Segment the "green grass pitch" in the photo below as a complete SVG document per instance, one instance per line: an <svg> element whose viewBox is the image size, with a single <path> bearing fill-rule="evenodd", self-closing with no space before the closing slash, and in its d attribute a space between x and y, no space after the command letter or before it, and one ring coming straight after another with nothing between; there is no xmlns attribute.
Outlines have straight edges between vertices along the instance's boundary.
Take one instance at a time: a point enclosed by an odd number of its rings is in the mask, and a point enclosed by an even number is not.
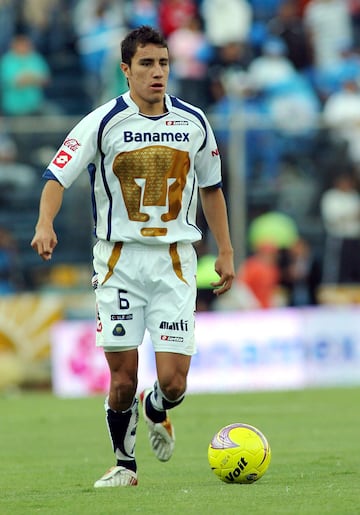
<svg viewBox="0 0 360 515"><path fill-rule="evenodd" d="M124 488L94 489L93 484L114 462L106 427L102 398L60 399L48 394L20 394L0 398L0 515L64 514L69 515L153 514L208 515L216 514L287 515L360 514L360 388L342 388L297 391L200 395L188 395L184 403L171 413L177 438L174 455L168 463L159 463L151 452L144 422L141 416L138 429L137 456L139 475L139 486ZM207 460L207 446L214 433L223 426L235 422L244 422L257 426L267 437L272 449L272 461L266 474L256 483L249 485L224 484L211 472Z"/></svg>

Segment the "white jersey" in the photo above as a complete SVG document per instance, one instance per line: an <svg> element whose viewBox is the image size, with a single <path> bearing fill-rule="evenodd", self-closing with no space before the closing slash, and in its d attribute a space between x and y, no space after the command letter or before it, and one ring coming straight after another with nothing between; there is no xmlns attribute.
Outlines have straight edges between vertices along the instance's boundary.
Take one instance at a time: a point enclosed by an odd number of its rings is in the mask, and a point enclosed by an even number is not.
<svg viewBox="0 0 360 515"><path fill-rule="evenodd" d="M221 169L220 158L213 132L202 110L166 94L165 100L168 112L160 116L150 117L141 114L128 92L99 107L85 117L71 130L43 176L55 178L67 189L84 170L89 173L92 190L93 210L95 221L95 233L97 238L109 241L138 242L149 244L167 244L177 242L193 242L201 239L201 233L196 224L197 200L198 188L221 185Z"/></svg>

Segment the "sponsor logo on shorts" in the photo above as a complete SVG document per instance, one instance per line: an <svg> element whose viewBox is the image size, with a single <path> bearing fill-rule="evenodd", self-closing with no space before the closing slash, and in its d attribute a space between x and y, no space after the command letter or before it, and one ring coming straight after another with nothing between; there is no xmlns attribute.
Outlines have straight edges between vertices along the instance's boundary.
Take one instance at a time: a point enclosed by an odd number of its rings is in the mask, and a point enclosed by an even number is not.
<svg viewBox="0 0 360 515"><path fill-rule="evenodd" d="M180 319L182 320L178 321L170 322L165 321L161 321L159 328L161 329L165 329L169 331L188 331L188 321Z"/></svg>
<svg viewBox="0 0 360 515"><path fill-rule="evenodd" d="M95 291L98 287L98 275L96 274L94 274L91 281L92 283L92 287Z"/></svg>
<svg viewBox="0 0 360 515"><path fill-rule="evenodd" d="M183 337L179 337L166 335L161 335L161 340L165 341L174 342L182 343L184 341Z"/></svg>
<svg viewBox="0 0 360 515"><path fill-rule="evenodd" d="M59 152L53 161L53 165L54 164L61 169L65 167L72 158L72 156L63 150Z"/></svg>
<svg viewBox="0 0 360 515"><path fill-rule="evenodd" d="M102 323L100 317L98 306L96 303L96 331L98 332L102 332Z"/></svg>
<svg viewBox="0 0 360 515"><path fill-rule="evenodd" d="M115 336L124 336L126 333L125 329L122 324L117 324L114 328L112 334Z"/></svg>
<svg viewBox="0 0 360 515"><path fill-rule="evenodd" d="M114 314L110 317L112 321L121 320L131 320L133 319L133 315L131 314L117 315L119 314Z"/></svg>

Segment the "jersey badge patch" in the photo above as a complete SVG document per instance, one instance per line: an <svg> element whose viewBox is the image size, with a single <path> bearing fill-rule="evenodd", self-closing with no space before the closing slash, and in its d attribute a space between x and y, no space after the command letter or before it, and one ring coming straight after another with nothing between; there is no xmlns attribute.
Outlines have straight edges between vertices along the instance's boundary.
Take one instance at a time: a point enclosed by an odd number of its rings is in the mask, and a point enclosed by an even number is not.
<svg viewBox="0 0 360 515"><path fill-rule="evenodd" d="M122 324L118 324L114 327L113 331L113 335L116 336L123 336L127 333L126 332Z"/></svg>

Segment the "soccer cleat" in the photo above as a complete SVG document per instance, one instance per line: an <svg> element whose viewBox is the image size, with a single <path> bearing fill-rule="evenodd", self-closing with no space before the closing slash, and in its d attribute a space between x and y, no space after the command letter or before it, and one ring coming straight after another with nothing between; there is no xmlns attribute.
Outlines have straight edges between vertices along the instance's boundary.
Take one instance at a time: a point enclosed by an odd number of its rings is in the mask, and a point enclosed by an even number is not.
<svg viewBox="0 0 360 515"><path fill-rule="evenodd" d="M95 488L107 487L130 486L135 486L138 484L137 477L136 473L121 466L114 466L109 469L101 478L94 483Z"/></svg>
<svg viewBox="0 0 360 515"><path fill-rule="evenodd" d="M146 415L146 398L151 394L151 390L145 390L140 395L140 399L143 409L143 415L148 427L149 433L148 432L150 444L154 453L159 460L164 462L169 460L173 454L175 443L175 433L173 425L172 425L168 416L166 418L163 422L155 423Z"/></svg>

